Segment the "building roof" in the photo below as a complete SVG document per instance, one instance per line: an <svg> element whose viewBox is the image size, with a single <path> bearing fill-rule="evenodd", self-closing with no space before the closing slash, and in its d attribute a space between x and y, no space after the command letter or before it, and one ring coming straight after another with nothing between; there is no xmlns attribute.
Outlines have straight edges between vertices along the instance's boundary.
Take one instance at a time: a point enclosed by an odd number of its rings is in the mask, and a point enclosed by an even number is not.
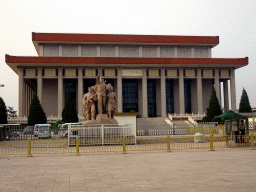
<svg viewBox="0 0 256 192"><path fill-rule="evenodd" d="M70 66L84 64L88 64L94 66L100 66L104 65L108 66L121 65L127 66L133 65L133 67L141 67L146 65L155 66L166 66L189 67L194 67L198 66L203 67L230 67L239 68L248 65L248 57L242 58L141 58L119 57L33 57L17 56L13 56L5 55L5 60L8 65L17 73L17 66L21 66L25 64L31 66L45 65L45 66L49 65L54 66L61 64L66 66Z"/></svg>
<svg viewBox="0 0 256 192"><path fill-rule="evenodd" d="M219 36L175 36L153 35L134 35L112 34L87 34L65 33L38 33L32 32L32 40L38 53L39 51L38 45L41 43L66 43L70 44L74 43L89 44L123 44L156 45L186 45L205 46L209 46L213 47L219 44Z"/></svg>

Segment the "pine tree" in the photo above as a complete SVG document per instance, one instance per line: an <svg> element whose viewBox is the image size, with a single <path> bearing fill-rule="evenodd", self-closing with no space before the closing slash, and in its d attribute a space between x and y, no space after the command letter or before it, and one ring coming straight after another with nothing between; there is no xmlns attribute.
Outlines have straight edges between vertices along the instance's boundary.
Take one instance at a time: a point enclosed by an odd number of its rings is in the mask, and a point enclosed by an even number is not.
<svg viewBox="0 0 256 192"><path fill-rule="evenodd" d="M78 118L75 104L74 104L72 96L70 89L70 87L68 90L67 97L66 99L64 108L62 112L62 121L66 123L69 123L78 122Z"/></svg>
<svg viewBox="0 0 256 192"><path fill-rule="evenodd" d="M7 113L6 106L4 101L0 96L0 124L7 124Z"/></svg>
<svg viewBox="0 0 256 192"><path fill-rule="evenodd" d="M45 124L47 122L47 118L45 112L44 112L39 100L36 94L34 94L33 98L32 98L30 107L29 112L28 121L28 125L30 125L32 126L36 124Z"/></svg>
<svg viewBox="0 0 256 192"><path fill-rule="evenodd" d="M221 121L220 120L222 119L215 119L215 117L222 114L222 111L217 97L216 94L215 88L213 86L211 97L209 101L209 106L208 106L206 115L203 119L202 122Z"/></svg>
<svg viewBox="0 0 256 192"><path fill-rule="evenodd" d="M240 113L245 112L252 112L252 111L249 100L246 90L243 88L242 94L239 106L239 111Z"/></svg>

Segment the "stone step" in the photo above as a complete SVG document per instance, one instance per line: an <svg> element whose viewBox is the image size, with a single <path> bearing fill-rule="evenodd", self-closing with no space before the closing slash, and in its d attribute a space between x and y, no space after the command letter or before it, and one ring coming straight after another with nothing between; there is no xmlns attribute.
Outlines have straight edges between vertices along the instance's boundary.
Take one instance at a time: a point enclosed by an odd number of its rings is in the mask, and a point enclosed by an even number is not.
<svg viewBox="0 0 256 192"><path fill-rule="evenodd" d="M170 126L165 120L166 118L157 117L155 118L137 118L137 128L140 129L161 129L161 128L165 129L169 129L170 127Z"/></svg>

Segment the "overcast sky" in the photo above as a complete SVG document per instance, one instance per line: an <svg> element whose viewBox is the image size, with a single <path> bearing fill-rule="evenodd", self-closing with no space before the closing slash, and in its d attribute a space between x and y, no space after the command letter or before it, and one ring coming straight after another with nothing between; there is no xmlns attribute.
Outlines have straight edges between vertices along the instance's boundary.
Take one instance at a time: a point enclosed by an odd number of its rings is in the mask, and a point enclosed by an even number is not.
<svg viewBox="0 0 256 192"><path fill-rule="evenodd" d="M219 45L212 49L212 58L240 58L249 57L249 65L240 69L236 70L236 91L237 107L238 109L243 87L246 89L252 107L256 107L256 53L256 29L255 25L256 13L256 0L250 0L243 1L239 0L218 0L220 1L208 0L146 0L114 1L110 0L94 1L88 0L78 1L30 0L9 0L0 2L0 84L5 84L5 87L0 87L0 95L4 100L7 106L11 106L18 111L18 75L12 71L5 62L5 54L16 56L38 56L32 42L32 32L61 33L85 33L108 34L135 34L158 35L185 35L208 36L219 36L220 41Z"/></svg>

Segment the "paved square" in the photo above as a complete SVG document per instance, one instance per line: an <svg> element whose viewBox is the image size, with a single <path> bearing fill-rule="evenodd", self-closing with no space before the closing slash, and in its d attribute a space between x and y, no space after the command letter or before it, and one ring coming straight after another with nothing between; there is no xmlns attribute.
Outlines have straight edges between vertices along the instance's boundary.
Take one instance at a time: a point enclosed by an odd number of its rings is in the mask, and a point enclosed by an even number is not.
<svg viewBox="0 0 256 192"><path fill-rule="evenodd" d="M189 150L173 151L169 153L163 152L129 152L128 154L114 153L88 154L81 154L80 156L70 155L37 155L32 157L16 156L0 156L0 191L53 191L67 192L86 191L108 191L112 192L119 191L161 191L244 191L256 191L256 150L242 149L223 149L211 152L207 150Z"/></svg>

